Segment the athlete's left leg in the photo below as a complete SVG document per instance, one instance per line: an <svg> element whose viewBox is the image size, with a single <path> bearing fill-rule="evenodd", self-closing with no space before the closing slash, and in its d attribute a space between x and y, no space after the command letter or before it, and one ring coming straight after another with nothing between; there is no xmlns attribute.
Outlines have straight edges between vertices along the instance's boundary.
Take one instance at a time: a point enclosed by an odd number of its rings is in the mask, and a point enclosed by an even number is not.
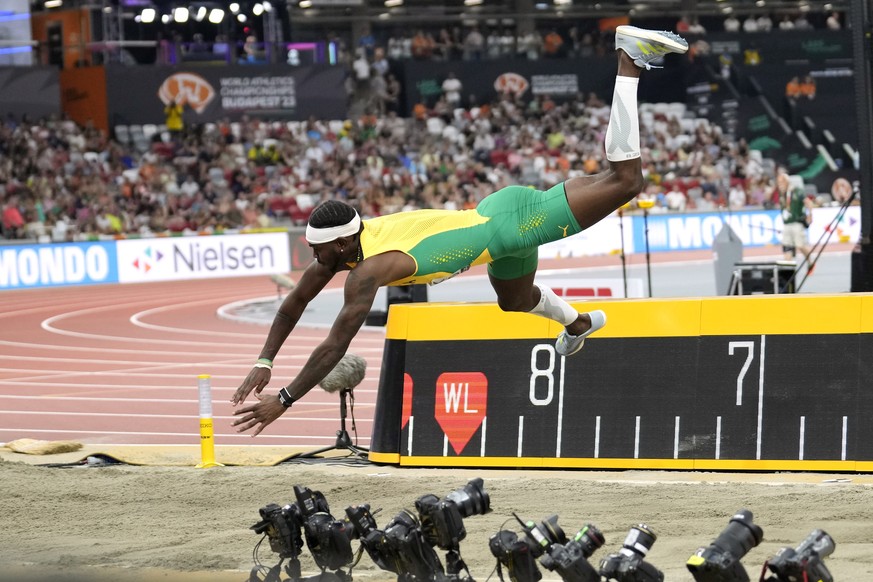
<svg viewBox="0 0 873 582"><path fill-rule="evenodd" d="M551 288L534 282L536 271L537 252L535 248L532 255L526 258L508 257L497 260L489 266L489 279L497 295L499 307L504 311L525 312L548 318L565 326L565 331L560 334L556 344L556 351L561 355L570 355L578 351L583 345L585 337L604 326L606 321L604 312L599 310L588 313L579 313L563 299L557 296ZM514 277L510 269L515 269L524 273ZM512 278L502 278L508 274Z"/></svg>

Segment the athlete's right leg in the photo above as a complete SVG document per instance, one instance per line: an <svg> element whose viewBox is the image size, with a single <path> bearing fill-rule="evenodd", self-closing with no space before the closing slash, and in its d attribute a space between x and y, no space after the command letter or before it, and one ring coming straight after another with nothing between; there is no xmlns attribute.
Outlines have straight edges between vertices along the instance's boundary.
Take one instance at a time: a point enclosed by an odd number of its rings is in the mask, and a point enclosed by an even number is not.
<svg viewBox="0 0 873 582"><path fill-rule="evenodd" d="M650 61L669 53L683 53L687 51L687 42L672 33L649 31L630 26L619 26L616 35L616 47L619 53L618 70L605 142L606 156L610 166L607 171L592 176L570 179L564 183L570 209L582 229L592 226L635 197L643 189L644 181L642 176L637 95L638 79L643 68L650 68Z"/></svg>

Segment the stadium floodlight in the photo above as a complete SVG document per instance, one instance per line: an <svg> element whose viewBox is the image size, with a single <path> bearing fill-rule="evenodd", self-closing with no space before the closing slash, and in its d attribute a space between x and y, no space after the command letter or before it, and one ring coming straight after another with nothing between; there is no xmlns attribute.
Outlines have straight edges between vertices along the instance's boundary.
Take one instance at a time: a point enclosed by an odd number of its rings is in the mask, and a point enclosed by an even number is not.
<svg viewBox="0 0 873 582"><path fill-rule="evenodd" d="M168 24L171 20L171 15L167 14L163 14L161 17L161 22L164 24Z"/></svg>
<svg viewBox="0 0 873 582"><path fill-rule="evenodd" d="M240 8L240 4L236 2L232 2L229 6L231 13L236 14L239 12Z"/></svg>
<svg viewBox="0 0 873 582"><path fill-rule="evenodd" d="M245 14L241 13L240 12L237 16L237 20L241 23L245 23L247 21L247 17Z"/></svg>
<svg viewBox="0 0 873 582"><path fill-rule="evenodd" d="M197 22L201 22L206 18L208 11L205 6L200 6L197 10L194 17Z"/></svg>
<svg viewBox="0 0 873 582"><path fill-rule="evenodd" d="M56 8L62 6L63 2L62 0L46 0L44 4L45 9L46 8Z"/></svg>
<svg viewBox="0 0 873 582"><path fill-rule="evenodd" d="M221 23L224 17L225 13L223 9L219 8L214 8L210 11L208 19L211 24L217 24Z"/></svg>
<svg viewBox="0 0 873 582"><path fill-rule="evenodd" d="M189 11L187 7L176 7L173 12L173 18L176 22L180 23L184 23L188 21L189 17Z"/></svg>
<svg viewBox="0 0 873 582"><path fill-rule="evenodd" d="M313 5L312 4L311 0L301 0L299 3L299 7L303 9L307 9L311 7Z"/></svg>
<svg viewBox="0 0 873 582"><path fill-rule="evenodd" d="M148 7L143 9L140 16L143 23L150 23L154 22L157 14L155 8Z"/></svg>
<svg viewBox="0 0 873 582"><path fill-rule="evenodd" d="M262 3L265 12L271 12L273 8L272 4L268 0L264 0Z"/></svg>
<svg viewBox="0 0 873 582"><path fill-rule="evenodd" d="M253 14L256 16L260 16L264 11L263 5L260 3L255 3L252 9Z"/></svg>

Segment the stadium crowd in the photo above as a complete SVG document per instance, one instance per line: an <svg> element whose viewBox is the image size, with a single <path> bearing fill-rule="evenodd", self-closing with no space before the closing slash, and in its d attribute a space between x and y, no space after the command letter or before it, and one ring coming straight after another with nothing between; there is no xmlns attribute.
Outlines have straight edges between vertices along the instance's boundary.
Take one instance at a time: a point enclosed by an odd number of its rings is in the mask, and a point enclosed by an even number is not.
<svg viewBox="0 0 873 582"><path fill-rule="evenodd" d="M391 112L344 121L266 122L247 118L187 128L178 136L159 130L141 147L64 119L32 121L7 118L0 123L0 207L3 239L67 240L260 228L304 223L314 205L332 196L355 203L363 215L372 216L418 208L470 208L492 191L514 183L546 188L573 175L595 174L606 166L602 146L610 109L594 94L561 104L543 96L528 103L506 96L492 104L454 109L442 98L431 108L419 107L411 120ZM771 205L775 194L772 171L765 171L759 152L750 151L743 142L726 139L719 127L701 122L692 127L668 110L642 107L643 166L648 185L641 195L655 198L653 212Z"/></svg>

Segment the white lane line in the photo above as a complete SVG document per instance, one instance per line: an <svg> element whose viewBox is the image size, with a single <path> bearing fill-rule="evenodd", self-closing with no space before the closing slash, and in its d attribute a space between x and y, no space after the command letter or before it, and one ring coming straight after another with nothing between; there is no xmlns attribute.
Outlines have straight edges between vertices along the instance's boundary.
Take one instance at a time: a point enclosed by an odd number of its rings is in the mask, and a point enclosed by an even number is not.
<svg viewBox="0 0 873 582"><path fill-rule="evenodd" d="M96 351L105 354L168 355L175 355L180 357L208 355L233 359L241 359L238 351L229 352L203 351L161 350L133 349L121 348L66 345L41 343L28 343L12 341L0 340L0 346L7 346L21 349L84 352L92 353ZM288 338L283 346L283 352L296 347L296 343L303 343L305 347L311 347L313 340L323 340L326 336L292 336ZM385 342L384 338L376 338L356 337L348 351L363 350L378 350L382 348L362 347L361 343L377 343L381 346ZM256 350L263 346L261 342L249 344ZM281 350L278 357L298 357L294 355L284 356ZM226 347L232 347L230 343Z"/></svg>
<svg viewBox="0 0 873 582"><path fill-rule="evenodd" d="M137 390L190 390L197 391L196 378L192 376L194 380L193 384L177 385L159 385L115 384L100 384L90 385L78 383L42 382L0 381L0 385L26 386L31 387L40 386L76 389L90 391L104 389ZM236 391L236 383L229 386L212 386L212 391ZM355 394L377 393L377 389L355 388ZM26 398L55 397L51 395L28 395ZM7 398L16 398L20 396L0 394L0 399Z"/></svg>
<svg viewBox="0 0 873 582"><path fill-rule="evenodd" d="M31 401L38 400L96 402L144 403L177 404L189 405L198 403L200 399L194 398L142 398L107 396L81 396L64 394L59 396L47 395L36 396L28 395L0 395L0 400L26 400ZM335 400L328 401L312 399L314 400L303 400L295 402L294 407L308 406L327 407L338 406ZM376 402L357 402L355 407L374 407ZM223 403L226 401L213 399L213 403ZM375 389L361 392L376 393ZM0 411L1 412L19 413L15 411ZM62 410L55 413L63 414ZM38 412L49 413L44 411L33 411Z"/></svg>
<svg viewBox="0 0 873 582"><path fill-rule="evenodd" d="M131 418L166 419L183 419L192 420L196 428L199 417L197 413L189 414L158 414L124 413L78 412L54 411L6 411L0 410L0 413L13 413L17 415L36 415L59 416L110 417L114 418L118 417ZM310 416L306 416L300 417L296 416L292 418L295 422L299 421L314 422L326 422L335 421L337 417L331 416L316 417ZM233 415L227 415L223 416L212 416L213 420L231 421L237 417ZM370 423L374 420L370 418L356 418L356 422ZM8 430L31 430L26 428L10 429ZM376 405L367 405L373 407Z"/></svg>
<svg viewBox="0 0 873 582"><path fill-rule="evenodd" d="M116 311L139 307L142 302L135 302L117 303L75 310L55 315L42 321L41 327L48 332L71 337L90 339L152 343L157 343L173 345L189 345L193 344L210 345L233 345L213 342L197 342L178 340L143 338L136 338L95 333L78 332L59 328L54 324L74 317L98 314L108 311ZM225 302L240 296L238 292L231 296L216 297L208 302ZM213 336L222 333L217 332Z"/></svg>
<svg viewBox="0 0 873 582"><path fill-rule="evenodd" d="M29 356L7 355L0 354L0 360L12 360L22 362L40 362L115 365L133 365L137 368L144 368L148 366L199 366L205 363L189 360L175 363L166 361L123 360L80 358L68 358L45 356ZM207 363L208 365L215 366L237 368L241 367L246 368L252 368L251 357L242 358L238 357L236 362L225 360ZM356 350L348 350L352 352L359 352L378 353L382 348L363 348ZM305 355L296 354L285 356L280 354L279 358L292 359L298 359L309 358ZM22 367L18 368L6 368L0 367L0 371L34 371L31 369ZM277 368L282 363L276 363ZM202 356L206 354L196 354ZM299 368L303 366L293 366Z"/></svg>
<svg viewBox="0 0 873 582"><path fill-rule="evenodd" d="M164 332L216 336L216 331L198 329L173 327L147 323L141 320L146 317L179 309L187 309L191 307L215 302L211 299L204 300L185 303L177 303L173 305L167 305L138 312L132 315L129 319L130 323L137 327ZM221 331L220 335L234 337L263 339L265 333L244 333Z"/></svg>
<svg viewBox="0 0 873 582"><path fill-rule="evenodd" d="M30 433L53 434L86 435L125 435L150 436L154 437L159 436L185 437L188 438L197 436L196 432L152 432L130 431L95 431L73 430L51 429L27 429ZM317 439L322 437L307 435L279 435L271 434L269 435L261 435L271 439L289 440L302 439ZM251 435L247 433L218 433L224 439L229 437L251 439ZM8 429L0 428L0 433L5 432L20 432L25 429ZM360 436L357 440L369 442L371 437ZM99 446L114 446L107 443L92 443ZM330 442L335 442L335 437L331 437ZM317 442L312 444L317 447ZM326 438L324 442L329 442Z"/></svg>

